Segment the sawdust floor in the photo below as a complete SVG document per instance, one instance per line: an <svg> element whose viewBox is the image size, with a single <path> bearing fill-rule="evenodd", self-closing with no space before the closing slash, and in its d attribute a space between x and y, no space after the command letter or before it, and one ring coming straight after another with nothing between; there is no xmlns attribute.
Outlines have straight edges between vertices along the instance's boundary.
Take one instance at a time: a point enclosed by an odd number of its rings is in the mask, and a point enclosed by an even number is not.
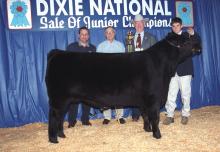
<svg viewBox="0 0 220 152"><path fill-rule="evenodd" d="M47 124L41 123L28 124L22 127L10 128L0 128L0 151L3 152L152 152L184 152L220 152L220 106L212 106L208 107L193 110L188 125L182 125L180 122L181 118L179 113L177 110L175 117L175 123L168 126L162 125L162 120L164 120L165 116L164 112L161 113L160 130L161 130L162 138L158 140L153 138L151 133L144 132L143 127L143 121L136 122L132 122L131 118L127 118L127 123L122 125L118 124L116 120L112 120L109 125L102 125L102 120L92 120L92 126L82 126L80 122L73 128L67 128L67 123L64 124L64 131L67 137L64 139L59 138L59 144L52 144L48 142L47 129Z"/></svg>

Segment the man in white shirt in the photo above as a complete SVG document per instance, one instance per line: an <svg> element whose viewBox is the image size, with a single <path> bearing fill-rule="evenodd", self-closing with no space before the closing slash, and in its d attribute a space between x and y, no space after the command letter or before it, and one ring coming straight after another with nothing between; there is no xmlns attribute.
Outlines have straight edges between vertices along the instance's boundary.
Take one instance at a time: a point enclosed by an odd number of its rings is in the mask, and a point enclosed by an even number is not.
<svg viewBox="0 0 220 152"><path fill-rule="evenodd" d="M115 39L115 29L112 27L110 26L106 28L105 31L106 40L99 44L96 52L105 53L123 53L125 52L125 48L123 44ZM113 110L109 109L103 111L104 119L103 124L107 124L109 123L111 119L112 111ZM124 124L125 123L125 119L123 118L123 114L124 110L122 109L115 109L116 113L117 120L118 120L120 124Z"/></svg>

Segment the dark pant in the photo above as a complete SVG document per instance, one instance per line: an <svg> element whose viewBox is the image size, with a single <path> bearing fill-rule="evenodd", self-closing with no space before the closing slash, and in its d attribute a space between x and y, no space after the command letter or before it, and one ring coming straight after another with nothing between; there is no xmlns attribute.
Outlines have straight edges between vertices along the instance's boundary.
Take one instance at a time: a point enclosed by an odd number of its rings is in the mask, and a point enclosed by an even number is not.
<svg viewBox="0 0 220 152"><path fill-rule="evenodd" d="M78 108L79 104L71 104L68 111L68 120L69 124L71 124L76 120L78 112ZM87 105L82 103L82 112L81 121L84 122L88 122L89 120L90 107Z"/></svg>
<svg viewBox="0 0 220 152"><path fill-rule="evenodd" d="M131 116L132 114L132 119L137 118L138 120L141 114L139 109L137 108L132 108L132 110L131 108L132 112Z"/></svg>

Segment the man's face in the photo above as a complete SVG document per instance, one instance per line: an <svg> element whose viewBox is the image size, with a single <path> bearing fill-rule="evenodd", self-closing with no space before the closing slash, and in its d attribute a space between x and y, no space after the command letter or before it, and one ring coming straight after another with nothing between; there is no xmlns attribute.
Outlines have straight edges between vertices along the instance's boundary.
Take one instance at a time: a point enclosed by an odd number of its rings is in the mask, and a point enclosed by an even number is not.
<svg viewBox="0 0 220 152"><path fill-rule="evenodd" d="M115 34L114 29L110 28L107 28L105 32L105 35L107 40L112 42L114 40L115 36Z"/></svg>
<svg viewBox="0 0 220 152"><path fill-rule="evenodd" d="M83 43L87 43L89 39L89 34L87 30L83 29L80 31L79 38L79 40Z"/></svg>
<svg viewBox="0 0 220 152"><path fill-rule="evenodd" d="M182 27L183 26L179 23L173 23L172 26L172 31L177 34L181 31Z"/></svg>
<svg viewBox="0 0 220 152"><path fill-rule="evenodd" d="M141 33L143 30L144 32L144 21L135 21L134 24L134 26L136 30L136 32Z"/></svg>

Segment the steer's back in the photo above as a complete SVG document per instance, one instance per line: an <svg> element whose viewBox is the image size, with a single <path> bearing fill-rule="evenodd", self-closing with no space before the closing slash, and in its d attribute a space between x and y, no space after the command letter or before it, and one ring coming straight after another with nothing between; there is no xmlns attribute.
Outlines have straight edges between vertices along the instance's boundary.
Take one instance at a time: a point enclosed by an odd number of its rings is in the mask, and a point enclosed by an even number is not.
<svg viewBox="0 0 220 152"><path fill-rule="evenodd" d="M81 99L98 100L115 100L110 103L120 100L129 100L128 102L135 99L140 98L136 93L139 89L141 94L144 84L143 80L146 62L147 54L143 56L143 53L136 53L132 55L127 53L126 54L118 53L109 54L101 53L81 53L69 52L58 50L53 50L48 56L48 61L46 77L46 81L48 92L49 97L53 98L55 96L61 95L64 97L69 97L73 96Z"/></svg>

